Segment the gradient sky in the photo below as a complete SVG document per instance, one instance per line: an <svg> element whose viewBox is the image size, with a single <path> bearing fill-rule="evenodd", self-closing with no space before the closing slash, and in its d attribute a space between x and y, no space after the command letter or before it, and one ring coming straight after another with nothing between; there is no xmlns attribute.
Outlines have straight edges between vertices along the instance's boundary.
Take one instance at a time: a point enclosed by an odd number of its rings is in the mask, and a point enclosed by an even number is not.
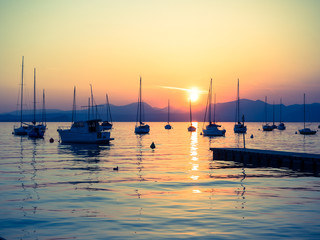
<svg viewBox="0 0 320 240"><path fill-rule="evenodd" d="M222 1L206 0L191 1L185 0L163 0L159 1L145 0L110 1L104 0L60 0L50 1L34 0L22 1L14 0L8 1L0 0L0 113L17 109L18 90L21 79L21 57L25 57L26 104L32 106L33 68L37 68L37 82L39 97L43 87L46 91L46 108L72 109L73 86L77 86L77 101L79 106L86 104L90 93L90 84L92 84L96 103L104 103L106 92L112 104L121 105L137 101L140 75L143 82L143 99L154 107L166 107L168 97L173 108L188 108L187 93L174 88L196 88L207 91L212 76L214 90L217 94L217 102L233 101L236 97L236 82L239 77L241 97L254 100L263 99L267 94L269 102L277 101L282 97L285 105L297 103L302 103L304 91L308 102L320 102L320 0L272 0L268 1L246 0L226 0ZM195 107L206 105L206 95L202 94ZM160 86L173 87L172 89Z"/></svg>

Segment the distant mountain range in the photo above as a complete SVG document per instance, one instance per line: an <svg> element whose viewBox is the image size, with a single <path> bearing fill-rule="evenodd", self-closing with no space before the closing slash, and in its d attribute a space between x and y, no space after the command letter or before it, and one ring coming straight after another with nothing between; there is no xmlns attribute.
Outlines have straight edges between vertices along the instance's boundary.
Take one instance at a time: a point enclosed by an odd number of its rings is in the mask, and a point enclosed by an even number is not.
<svg viewBox="0 0 320 240"><path fill-rule="evenodd" d="M241 115L245 114L245 121L252 122L265 122L265 102L258 100L255 101L246 99L241 99L240 101ZM137 115L137 103L133 103L128 105L120 106L110 105L113 121L128 122L132 122L136 121ZM235 121L236 103L235 101L231 102L221 103L216 104L216 121L221 122L231 122ZM287 106L282 105L282 120L285 122L303 122L303 105L296 104ZM162 109L153 107L145 103L144 112L146 122L163 122L167 121L167 108ZM46 112L46 122L70 122L72 117L72 111L66 111L54 109L48 109ZM306 122L320 122L320 103L306 104ZM172 110L170 114L170 121L189 121L189 113L187 108L183 110ZM14 111L8 113L0 114L0 122L14 122L19 121L19 111ZM204 119L205 106L201 111L193 112L193 121L203 121ZM33 110L27 110L23 112L23 119L26 123L32 121L33 117ZM77 110L77 120L84 120L88 118L88 110ZM99 105L97 117L105 121L106 114L104 105ZM268 104L267 107L268 122L272 122L273 118L273 105ZM280 105L274 105L275 113L275 122L279 122L280 109ZM36 115L36 118L41 121L41 110L39 110L39 114Z"/></svg>

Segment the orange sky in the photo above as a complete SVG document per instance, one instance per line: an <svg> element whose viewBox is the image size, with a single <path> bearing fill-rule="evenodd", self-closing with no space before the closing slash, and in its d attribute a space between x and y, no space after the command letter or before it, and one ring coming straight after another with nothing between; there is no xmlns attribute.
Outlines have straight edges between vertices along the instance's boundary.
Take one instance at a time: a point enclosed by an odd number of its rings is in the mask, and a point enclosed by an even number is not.
<svg viewBox="0 0 320 240"><path fill-rule="evenodd" d="M262 99L267 95L270 103L282 97L284 104L302 103L302 95L306 92L308 102L320 102L320 23L319 19L320 1L313 0L299 1L291 0L269 1L231 1L192 1L185 0L165 1L100 1L64 0L48 1L0 1L0 28L1 32L0 45L0 113L17 109L18 90L21 79L21 57L25 56L26 105L32 105L33 67L37 68L38 94L45 88L47 108L72 109L73 85L77 86L77 105L85 105L90 93L89 84L93 85L94 95L97 103L103 103L108 92L111 104L122 105L137 101L140 75L143 82L143 99L154 107L166 107L168 97L173 108L188 108L188 97L185 91L159 87L164 86L180 88L189 88L196 87L207 92L211 76L218 103L236 99L236 81L240 79L241 97L255 100ZM202 94L194 107L206 105L206 94Z"/></svg>

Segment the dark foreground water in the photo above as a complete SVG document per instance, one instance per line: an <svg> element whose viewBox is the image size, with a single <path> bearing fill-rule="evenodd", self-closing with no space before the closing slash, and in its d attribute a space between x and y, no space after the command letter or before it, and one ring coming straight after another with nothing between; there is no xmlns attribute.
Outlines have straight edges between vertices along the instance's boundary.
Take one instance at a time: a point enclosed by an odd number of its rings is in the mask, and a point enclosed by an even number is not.
<svg viewBox="0 0 320 240"><path fill-rule="evenodd" d="M187 133L188 123L172 123L173 130L164 130L164 123L151 123L151 133L140 137L134 134L134 123L115 123L111 134L115 139L110 146L80 145L62 145L58 143L57 127L68 124L49 123L45 138L41 140L32 140L11 135L13 123L0 123L0 237L8 239L178 239L320 239L320 178L310 173L297 172L287 169L243 167L240 163L213 160L209 147L243 147L243 138L233 133L233 123L222 123L227 130L226 137L208 138L200 135L200 131L193 133ZM305 137L295 133L301 125L295 123L287 124L287 130L266 133L258 130L262 124L248 122L248 133L246 137L246 147L251 148L320 153L320 134ZM152 141L157 145L155 151L149 148ZM55 143L48 143L51 137L55 139ZM118 171L112 170L116 166L120 167Z"/></svg>

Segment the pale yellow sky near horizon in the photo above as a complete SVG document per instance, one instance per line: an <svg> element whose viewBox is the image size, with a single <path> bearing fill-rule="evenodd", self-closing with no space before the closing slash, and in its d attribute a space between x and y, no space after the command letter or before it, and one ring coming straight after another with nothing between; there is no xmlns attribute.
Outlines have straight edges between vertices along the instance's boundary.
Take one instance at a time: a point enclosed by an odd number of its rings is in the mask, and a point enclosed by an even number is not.
<svg viewBox="0 0 320 240"><path fill-rule="evenodd" d="M188 108L187 92L158 87L189 88L195 87L206 92L212 77L214 90L217 94L217 102L233 101L236 97L236 81L240 79L241 97L254 100L263 98L267 95L270 102L278 102L281 96L285 104L301 103L304 91L309 102L320 102L320 15L320 1L310 0L303 1L289 0L256 1L250 0L238 1L234 0L218 1L191 0L161 1L144 0L136 1L90 1L78 0L34 1L8 1L0 0L0 83L0 113L16 109L19 85L21 80L21 57L25 56L25 73L26 101L32 102L33 68L37 68L37 90L39 99L43 87L46 91L46 108L71 109L73 92L73 86L77 86L77 101L80 106L86 104L90 91L89 84L93 85L94 95L97 103L103 103L108 92L111 104L122 105L137 101L140 75L143 82L143 99L151 105L157 107L166 107L168 97L173 108ZM202 94L194 107L203 106L206 101L206 94Z"/></svg>

